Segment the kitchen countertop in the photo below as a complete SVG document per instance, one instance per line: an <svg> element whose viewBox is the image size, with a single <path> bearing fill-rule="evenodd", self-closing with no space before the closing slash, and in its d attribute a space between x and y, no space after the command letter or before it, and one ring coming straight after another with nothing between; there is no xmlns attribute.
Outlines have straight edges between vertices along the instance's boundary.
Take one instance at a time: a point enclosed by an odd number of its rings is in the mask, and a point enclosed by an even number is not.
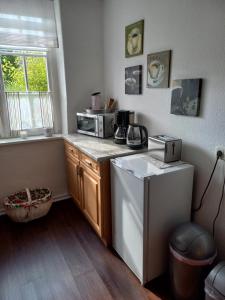
<svg viewBox="0 0 225 300"><path fill-rule="evenodd" d="M69 142L75 146L80 150L92 158L97 161L101 161L121 156L134 154L139 153L146 152L148 151L147 147L142 149L137 150L133 150L124 145L115 144L113 140L114 139L102 139L85 135L79 134L73 134L69 135L63 135L64 140L68 141Z"/></svg>
<svg viewBox="0 0 225 300"><path fill-rule="evenodd" d="M147 147L142 149L137 150L133 150L124 145L115 144L112 138L108 139L103 139L75 133L75 134L64 135L62 134L55 134L51 137L39 136L30 136L25 139L19 138L0 139L0 146L7 146L19 144L23 144L39 142L49 142L54 140L63 139L69 142L75 146L80 150L93 159L97 161L101 161L116 157L134 154L139 153L146 152L148 151Z"/></svg>

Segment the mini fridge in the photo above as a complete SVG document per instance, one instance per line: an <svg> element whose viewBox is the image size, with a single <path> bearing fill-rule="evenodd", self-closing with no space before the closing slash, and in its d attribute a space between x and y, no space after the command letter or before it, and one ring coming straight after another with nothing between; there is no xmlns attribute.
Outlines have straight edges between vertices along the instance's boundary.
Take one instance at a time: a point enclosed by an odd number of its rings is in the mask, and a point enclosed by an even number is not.
<svg viewBox="0 0 225 300"><path fill-rule="evenodd" d="M123 260L138 278L142 285L164 273L168 267L169 239L171 232L180 224L190 220L191 213L192 191L194 167L190 164L179 162L167 164L155 160L147 153L145 153L111 159L111 190L112 212L112 241L113 247Z"/></svg>

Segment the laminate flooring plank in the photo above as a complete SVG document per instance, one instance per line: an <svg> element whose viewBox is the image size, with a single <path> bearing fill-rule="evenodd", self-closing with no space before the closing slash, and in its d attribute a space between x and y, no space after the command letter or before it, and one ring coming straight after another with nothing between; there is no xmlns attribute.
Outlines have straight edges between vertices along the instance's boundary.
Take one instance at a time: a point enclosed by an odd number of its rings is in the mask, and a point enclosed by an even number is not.
<svg viewBox="0 0 225 300"><path fill-rule="evenodd" d="M116 299L111 296L111 295L104 283L96 271L93 271L76 277L75 280L76 284L81 295L83 300L111 300Z"/></svg>
<svg viewBox="0 0 225 300"><path fill-rule="evenodd" d="M31 282L27 284L26 284L23 286L21 288L22 299L25 300L39 300L40 298L38 296L33 283Z"/></svg>
<svg viewBox="0 0 225 300"><path fill-rule="evenodd" d="M96 234L81 214L77 210L73 211L72 206L71 209L65 210L65 215L62 219L65 217L67 221L70 225L73 230L72 234L79 238L82 244L85 251L94 265L97 272L112 295L114 299L147 299L142 293L132 291L134 290L133 283L128 284L128 276L134 277L126 267L121 269L121 260L114 256L103 244L96 235ZM137 281L136 284L138 286L140 285ZM70 204L74 205L73 203Z"/></svg>
<svg viewBox="0 0 225 300"><path fill-rule="evenodd" d="M42 264L44 268L45 275L42 275L41 280L36 280L34 284L39 285L40 290L44 284L49 287L52 295L52 299L57 300L66 300L81 299L72 275L70 268L67 263L65 259L64 255L54 239L52 238L52 234L48 234L44 246L45 251L42 254ZM41 296L45 300L45 295ZM42 285L39 283L42 282ZM47 296L46 300L48 300Z"/></svg>
<svg viewBox="0 0 225 300"><path fill-rule="evenodd" d="M77 276L88 272L94 270L94 267L88 256L81 245L79 240L77 239L76 235L73 234L73 230L71 227L67 226L60 227L56 224L52 223L54 224L49 224L49 228L55 242L64 258L66 262L68 267L73 275L73 276Z"/></svg>
<svg viewBox="0 0 225 300"><path fill-rule="evenodd" d="M34 234L22 233L20 238L15 245L14 258L14 263L16 263L17 268L15 268L14 273L22 274L22 278L20 280L20 284L25 284L29 282L34 281L39 278L43 278L47 276L52 277L58 276L62 276L69 271L68 267L63 257L58 249L52 240L50 234L47 232L42 232L44 233Z"/></svg>
<svg viewBox="0 0 225 300"><path fill-rule="evenodd" d="M122 261L104 246L100 239L96 237L96 233L92 229L86 221L82 215L78 214L74 217L75 211L71 216L71 210L66 210L67 216L68 221L74 229L74 233L80 241L99 275L109 290L112 295L114 299L128 299L133 300L140 299L149 299L148 295L149 291L141 287L140 284L133 274Z"/></svg>
<svg viewBox="0 0 225 300"><path fill-rule="evenodd" d="M13 231L13 249L11 257L9 261L9 266L11 266L10 276L13 286L23 286L23 296L25 300L27 297L24 291L31 291L31 284L25 284L30 282L34 282L38 279L43 279L41 280L43 287L46 283L51 287L52 293L52 299L62 299L62 295L66 296L63 298L72 300L80 297L79 292L75 289L76 285L71 272L58 246L49 231L45 227L45 230L36 230L36 224L32 223L27 224L24 231L24 224L18 224L14 233ZM49 299L48 293L47 296L42 295L41 299ZM39 226L43 225L44 219L40 220ZM35 292L33 288L31 292ZM38 290L36 294L40 294Z"/></svg>
<svg viewBox="0 0 225 300"><path fill-rule="evenodd" d="M11 258L13 275L18 278L18 284L23 285L36 279L45 276L46 272L45 267L49 265L50 268L51 264L51 260L55 253L54 248L48 236L47 228L43 228L43 220L39 220L25 224L14 224L14 230L11 232L13 248L12 260ZM48 264L43 263L46 260L48 260Z"/></svg>
<svg viewBox="0 0 225 300"><path fill-rule="evenodd" d="M24 299L21 294L21 290L20 287L16 286L8 285L8 287L4 289L4 290L0 292L1 297L0 299L3 300L24 300Z"/></svg>
<svg viewBox="0 0 225 300"><path fill-rule="evenodd" d="M45 278L39 279L34 282L35 289L38 296L38 300L83 300L80 294L76 284L71 274L68 273L65 277L49 278Z"/></svg>
<svg viewBox="0 0 225 300"><path fill-rule="evenodd" d="M52 288L50 283L49 282L48 278L40 278L36 280L33 283L34 288L37 295L38 300L55 300Z"/></svg>
<svg viewBox="0 0 225 300"><path fill-rule="evenodd" d="M162 298L155 297L155 294L144 288L140 284L137 279L125 264L111 251L105 247L90 225L71 200L55 203L47 216L38 220L30 222L26 224L17 224L12 222L4 216L0 218L0 300L113 300L154 300Z"/></svg>
<svg viewBox="0 0 225 300"><path fill-rule="evenodd" d="M0 217L0 300L23 300L20 292L20 288L17 284L19 278L14 272L16 268L14 261L14 257L13 253L14 249L11 234L12 230L11 229L11 223L6 216Z"/></svg>
<svg viewBox="0 0 225 300"><path fill-rule="evenodd" d="M133 300L140 299L148 299L146 294L140 284L128 268L123 264L119 258L114 255L110 253L105 253L105 251L101 249L102 245L97 245L100 247L93 247L89 247L90 244L86 242L89 240L90 242L90 239L83 236L79 238L83 239L83 245L92 261L98 273L112 294L115 299L124 299L124 300L128 299ZM101 256L97 255L101 252Z"/></svg>

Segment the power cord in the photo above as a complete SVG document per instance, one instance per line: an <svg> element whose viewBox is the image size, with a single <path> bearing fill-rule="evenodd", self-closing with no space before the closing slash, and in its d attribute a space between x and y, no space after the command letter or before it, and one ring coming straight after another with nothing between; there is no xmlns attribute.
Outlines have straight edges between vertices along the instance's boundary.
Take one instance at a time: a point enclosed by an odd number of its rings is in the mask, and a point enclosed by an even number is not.
<svg viewBox="0 0 225 300"><path fill-rule="evenodd" d="M218 152L217 150L217 158L212 171L208 182L203 193L201 197L200 202L198 207L192 210L193 213L195 213L199 211L202 207L203 205L203 201L206 193L208 189L214 174L218 161L223 155L223 152L219 150Z"/></svg>
<svg viewBox="0 0 225 300"><path fill-rule="evenodd" d="M221 197L219 203L218 210L217 208L217 213L213 221L213 237L215 237L215 227L217 219L220 213L221 207L223 200L224 193L225 181L225 176L224 178L222 190Z"/></svg>

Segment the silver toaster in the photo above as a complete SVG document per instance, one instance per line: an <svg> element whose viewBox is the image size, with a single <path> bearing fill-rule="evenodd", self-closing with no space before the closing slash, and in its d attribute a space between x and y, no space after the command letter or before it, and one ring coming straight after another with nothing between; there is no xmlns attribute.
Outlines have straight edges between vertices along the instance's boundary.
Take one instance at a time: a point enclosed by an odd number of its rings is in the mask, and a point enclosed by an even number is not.
<svg viewBox="0 0 225 300"><path fill-rule="evenodd" d="M158 136L149 137L148 140L148 147L150 156L166 163L173 162L181 159L182 140L171 137L164 135L156 135Z"/></svg>

